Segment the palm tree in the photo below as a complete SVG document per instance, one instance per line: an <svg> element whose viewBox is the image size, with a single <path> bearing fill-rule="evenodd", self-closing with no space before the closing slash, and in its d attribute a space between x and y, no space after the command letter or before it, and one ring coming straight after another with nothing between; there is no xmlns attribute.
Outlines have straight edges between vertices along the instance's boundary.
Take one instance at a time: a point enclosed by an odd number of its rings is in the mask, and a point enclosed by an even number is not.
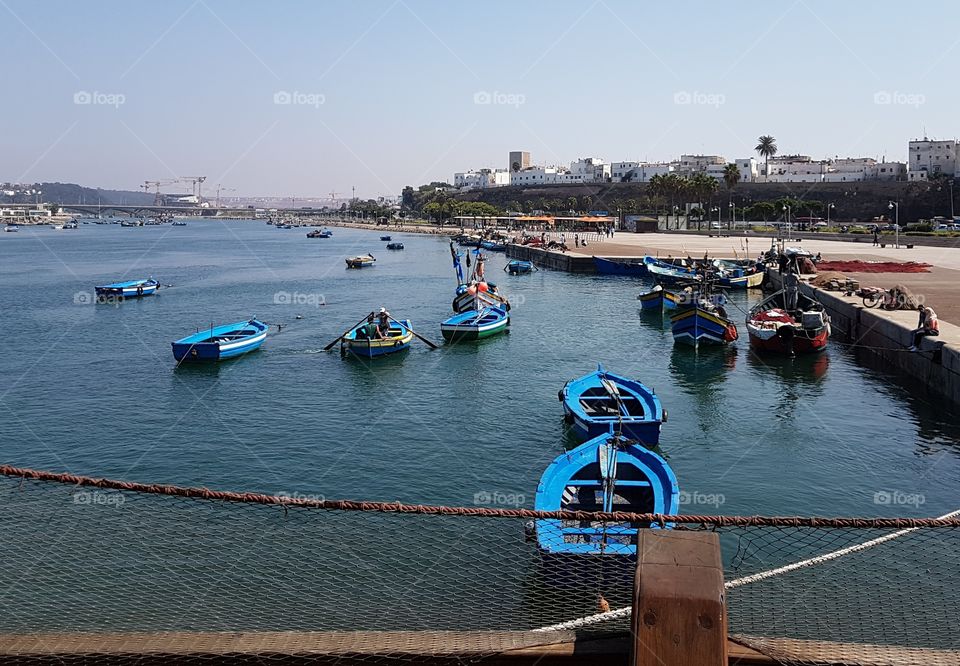
<svg viewBox="0 0 960 666"><path fill-rule="evenodd" d="M741 177L740 171L735 163L728 163L725 167L723 173L723 179L726 186L729 191L732 191L739 181Z"/></svg>
<svg viewBox="0 0 960 666"><path fill-rule="evenodd" d="M758 138L758 144L755 148L755 151L765 158L765 175L769 175L768 162L769 164L769 158L777 154L778 149L776 144L776 140L773 136L767 135L763 135Z"/></svg>

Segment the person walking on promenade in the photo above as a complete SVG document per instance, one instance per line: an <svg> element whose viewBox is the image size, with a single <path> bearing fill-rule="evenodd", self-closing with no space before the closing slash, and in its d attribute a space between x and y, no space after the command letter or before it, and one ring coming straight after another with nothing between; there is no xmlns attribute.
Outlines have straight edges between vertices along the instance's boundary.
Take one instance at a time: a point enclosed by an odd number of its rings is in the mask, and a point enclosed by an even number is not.
<svg viewBox="0 0 960 666"><path fill-rule="evenodd" d="M876 226L874 226L873 231L873 246L879 246L879 228Z"/></svg>
<svg viewBox="0 0 960 666"><path fill-rule="evenodd" d="M912 331L912 345L908 351L917 351L921 342L923 337L930 336L939 336L939 324L937 315L931 307L921 305L918 306L919 318L919 328Z"/></svg>

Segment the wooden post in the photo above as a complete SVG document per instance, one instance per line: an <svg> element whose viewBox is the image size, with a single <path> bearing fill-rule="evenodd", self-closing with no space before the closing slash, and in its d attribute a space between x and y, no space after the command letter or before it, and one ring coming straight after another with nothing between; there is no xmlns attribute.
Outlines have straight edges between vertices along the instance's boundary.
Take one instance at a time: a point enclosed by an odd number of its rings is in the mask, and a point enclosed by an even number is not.
<svg viewBox="0 0 960 666"><path fill-rule="evenodd" d="M638 536L638 559L634 586L632 665L637 666L727 666L727 628L723 574L718 534L709 532L641 529Z"/></svg>

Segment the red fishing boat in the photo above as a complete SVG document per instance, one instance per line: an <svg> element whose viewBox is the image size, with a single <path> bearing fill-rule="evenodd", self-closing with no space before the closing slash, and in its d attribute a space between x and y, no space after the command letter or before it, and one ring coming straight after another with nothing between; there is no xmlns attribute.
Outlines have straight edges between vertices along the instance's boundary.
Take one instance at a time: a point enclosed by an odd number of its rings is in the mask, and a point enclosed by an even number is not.
<svg viewBox="0 0 960 666"><path fill-rule="evenodd" d="M821 303L815 299L802 293L798 294L796 308L788 310L786 306L786 292L780 291L770 296L752 309L745 320L751 346L757 350L789 354L802 354L822 351L827 345L830 334L830 319Z"/></svg>

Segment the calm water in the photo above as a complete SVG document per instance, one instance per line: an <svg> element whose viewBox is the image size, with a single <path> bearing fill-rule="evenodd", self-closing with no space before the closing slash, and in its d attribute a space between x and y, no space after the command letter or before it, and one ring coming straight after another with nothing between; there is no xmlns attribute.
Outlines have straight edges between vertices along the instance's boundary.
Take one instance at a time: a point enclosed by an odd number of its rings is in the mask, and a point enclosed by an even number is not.
<svg viewBox="0 0 960 666"><path fill-rule="evenodd" d="M387 252L375 233L336 228L333 239L306 239L303 230L278 230L259 222L191 222L186 228L83 225L79 231L30 230L0 235L0 307L8 325L0 362L0 443L4 463L145 481L322 496L472 505L476 493L514 495L531 507L537 479L550 460L571 443L565 435L556 392L568 378L593 370L597 361L655 387L669 415L661 443L684 489L698 503L682 507L685 513L864 515L937 515L958 507L960 430L947 407L916 396L904 385L861 365L839 345L820 357L793 360L756 357L744 337L729 350L677 350L660 318L638 314L639 281L543 271L513 278L501 272L503 256L493 256L489 272L515 302L509 336L432 351L418 343L408 353L369 364L320 349L371 310L382 305L439 343L439 322L449 315L454 281L447 244L440 238L392 233L407 245L404 252ZM255 316L284 326L259 352L215 366L175 368L169 342L203 327ZM150 275L173 285L155 297L114 305L89 303L95 284ZM374 269L345 271L343 257L369 251L379 259ZM919 494L923 498L900 506L875 502L876 492ZM746 295L734 297L746 309Z"/></svg>

